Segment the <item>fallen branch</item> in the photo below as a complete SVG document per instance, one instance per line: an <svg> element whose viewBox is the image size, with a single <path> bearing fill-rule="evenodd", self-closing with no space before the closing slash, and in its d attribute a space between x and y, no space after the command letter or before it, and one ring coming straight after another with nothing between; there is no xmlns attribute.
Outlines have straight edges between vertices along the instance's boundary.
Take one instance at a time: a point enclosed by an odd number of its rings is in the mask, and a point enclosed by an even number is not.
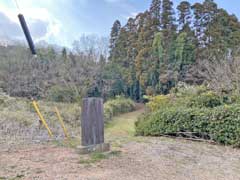
<svg viewBox="0 0 240 180"><path fill-rule="evenodd" d="M176 139L187 140L199 142L204 142L212 144L218 144L216 142L212 140L208 140L200 138L196 138L184 137L177 136L167 135L159 135L162 137L172 138Z"/></svg>

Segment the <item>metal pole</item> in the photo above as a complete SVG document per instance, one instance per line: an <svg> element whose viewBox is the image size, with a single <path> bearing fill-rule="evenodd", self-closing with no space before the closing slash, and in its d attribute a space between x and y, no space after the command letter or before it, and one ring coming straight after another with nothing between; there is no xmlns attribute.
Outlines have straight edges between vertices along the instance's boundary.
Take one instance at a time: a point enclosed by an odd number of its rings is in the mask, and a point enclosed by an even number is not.
<svg viewBox="0 0 240 180"><path fill-rule="evenodd" d="M23 15L21 14L19 14L18 17L22 28L28 43L30 49L33 55L36 55L36 52L34 44L29 30L27 24Z"/></svg>
<svg viewBox="0 0 240 180"><path fill-rule="evenodd" d="M40 111L36 101L34 101L32 102L35 110L40 119L47 130L50 137L54 136L53 135L45 120L42 115Z"/></svg>
<svg viewBox="0 0 240 180"><path fill-rule="evenodd" d="M69 138L68 132L64 124L63 120L57 107L55 107L55 112L59 121L64 132L66 138Z"/></svg>

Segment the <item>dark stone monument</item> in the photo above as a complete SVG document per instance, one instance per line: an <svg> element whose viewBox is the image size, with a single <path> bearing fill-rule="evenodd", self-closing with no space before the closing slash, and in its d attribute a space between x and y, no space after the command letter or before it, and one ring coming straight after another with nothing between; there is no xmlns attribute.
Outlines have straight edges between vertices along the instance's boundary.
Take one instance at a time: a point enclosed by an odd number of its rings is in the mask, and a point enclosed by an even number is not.
<svg viewBox="0 0 240 180"><path fill-rule="evenodd" d="M79 153L83 154L96 151L99 152L108 151L110 148L109 144L105 144L104 141L104 116L103 103L103 99L101 98L84 98L83 101L82 106L81 121L82 137L81 142L82 140L82 146L77 148L79 152Z"/></svg>

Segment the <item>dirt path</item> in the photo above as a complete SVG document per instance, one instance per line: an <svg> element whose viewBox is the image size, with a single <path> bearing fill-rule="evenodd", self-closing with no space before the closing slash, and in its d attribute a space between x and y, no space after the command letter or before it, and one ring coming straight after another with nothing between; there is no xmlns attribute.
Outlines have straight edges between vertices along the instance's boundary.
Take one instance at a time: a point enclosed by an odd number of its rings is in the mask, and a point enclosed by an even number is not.
<svg viewBox="0 0 240 180"><path fill-rule="evenodd" d="M188 179L195 180L236 180L240 179L240 150L235 149L228 147L219 146L202 143L171 139L167 138L146 138L133 136L134 131L133 126L137 116L143 112L141 109L136 112L125 114L116 118L114 122L107 127L106 134L106 139L112 143L112 151L111 155L105 156L100 156L95 160L90 156L81 156L75 153L74 149L55 146L37 145L7 152L1 152L0 157L0 180L5 179L24 179L29 180L33 179L52 180L64 179L69 180L144 180L150 179L177 180L184 180Z"/></svg>

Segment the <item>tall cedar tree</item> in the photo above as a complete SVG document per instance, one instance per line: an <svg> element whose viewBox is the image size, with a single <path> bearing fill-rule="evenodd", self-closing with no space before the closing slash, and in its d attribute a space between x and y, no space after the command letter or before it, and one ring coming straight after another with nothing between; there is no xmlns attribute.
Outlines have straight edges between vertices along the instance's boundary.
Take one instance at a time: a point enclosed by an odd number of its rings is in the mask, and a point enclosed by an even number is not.
<svg viewBox="0 0 240 180"><path fill-rule="evenodd" d="M162 3L161 0L152 0L152 1L149 12L150 12L152 24L152 27L150 27L154 32L160 30L161 24L161 7Z"/></svg>
<svg viewBox="0 0 240 180"><path fill-rule="evenodd" d="M162 9L162 13L161 17L162 19L162 29L164 40L164 59L165 63L170 63L172 54L172 49L174 37L176 30L175 19L173 6L173 2L170 0L163 0Z"/></svg>
<svg viewBox="0 0 240 180"><path fill-rule="evenodd" d="M127 95L131 97L135 100L137 100L136 94L137 88L136 80L137 82L136 76L135 59L137 55L137 40L138 36L137 31L137 27L136 18L129 18L129 19L125 27L127 31L128 36L127 47L127 51L128 69L125 75L126 76L127 90Z"/></svg>
<svg viewBox="0 0 240 180"><path fill-rule="evenodd" d="M151 39L152 32L150 28L149 29L151 22L151 17L149 11L145 11L147 12L141 14L137 17L139 20L139 22L138 27L139 25L138 31L137 50L138 52L136 57L135 59L136 73L138 88L137 87L138 98L140 98L144 92L144 87L146 86L147 82L147 78L149 68L148 67L149 61L148 57L150 57L151 46L152 38Z"/></svg>
<svg viewBox="0 0 240 180"><path fill-rule="evenodd" d="M191 23L193 19L191 9L191 4L187 1L183 1L177 6L178 14L178 24L179 34L175 44L176 47L176 51L178 51L178 48L182 49L182 45L179 47L179 41L178 43L179 38L182 39L180 36L184 37L182 33L186 33L185 36L183 54L182 60L180 60L181 64L180 67L181 71L183 69L183 65L188 65L193 63L195 58L196 40L194 32L192 28L191 27ZM178 59L178 57L174 57L177 59Z"/></svg>
<svg viewBox="0 0 240 180"><path fill-rule="evenodd" d="M191 19L192 18L191 15L191 5L188 1L184 1L182 2L177 6L178 14L178 25L180 29L180 31L185 31L190 29Z"/></svg>
<svg viewBox="0 0 240 180"><path fill-rule="evenodd" d="M152 17L153 18L160 19L161 4L161 0L152 0L152 2L150 6L150 13Z"/></svg>
<svg viewBox="0 0 240 180"><path fill-rule="evenodd" d="M194 15L194 23L193 21L194 26L194 30L197 41L196 42L196 55L195 57L196 61L199 61L201 54L200 56L201 52L201 48L203 45L202 36L203 38L203 26L204 10L204 6L200 3L195 3L192 7L192 8Z"/></svg>
<svg viewBox="0 0 240 180"><path fill-rule="evenodd" d="M110 54L109 58L110 60L115 58L116 56L115 51L116 47L116 43L118 39L120 32L121 28L121 24L119 20L116 20L113 25L112 30L111 28L110 40L110 44L109 46L110 50Z"/></svg>

